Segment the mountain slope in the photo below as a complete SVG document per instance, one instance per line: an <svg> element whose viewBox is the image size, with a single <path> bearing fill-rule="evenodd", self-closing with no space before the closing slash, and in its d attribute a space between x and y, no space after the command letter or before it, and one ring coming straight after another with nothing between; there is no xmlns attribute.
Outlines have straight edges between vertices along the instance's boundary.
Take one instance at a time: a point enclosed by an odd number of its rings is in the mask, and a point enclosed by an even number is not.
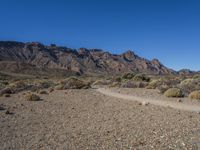
<svg viewBox="0 0 200 150"><path fill-rule="evenodd" d="M96 49L89 49L81 48L77 50L65 47L59 47L55 45L47 46L40 43L35 42L27 43L7 41L0 41L0 66L1 70L15 71L20 69L20 66L22 71L29 69L32 67L36 70L39 69L45 70L46 69L57 70L61 70L67 72L72 72L78 74L120 74L126 72L135 71L148 73L153 74L173 74L176 72L170 69L169 69L163 65L156 59L150 61L146 59L140 57L135 54L131 51L128 51L120 55L111 54L102 50ZM21 67L25 65L27 67Z"/></svg>

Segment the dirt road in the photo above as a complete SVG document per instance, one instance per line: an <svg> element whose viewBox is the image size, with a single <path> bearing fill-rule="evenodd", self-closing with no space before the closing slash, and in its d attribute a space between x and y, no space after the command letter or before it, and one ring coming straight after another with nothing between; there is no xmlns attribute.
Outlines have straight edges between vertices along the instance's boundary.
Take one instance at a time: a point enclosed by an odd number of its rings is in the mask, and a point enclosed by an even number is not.
<svg viewBox="0 0 200 150"><path fill-rule="evenodd" d="M156 100L151 98L147 98L136 96L124 94L112 90L108 88L98 88L97 91L105 95L126 100L136 101L141 102L145 102L151 104L160 106L165 107L169 107L177 109L189 111L200 112L200 105L194 104L190 104L180 103L176 101L172 101Z"/></svg>

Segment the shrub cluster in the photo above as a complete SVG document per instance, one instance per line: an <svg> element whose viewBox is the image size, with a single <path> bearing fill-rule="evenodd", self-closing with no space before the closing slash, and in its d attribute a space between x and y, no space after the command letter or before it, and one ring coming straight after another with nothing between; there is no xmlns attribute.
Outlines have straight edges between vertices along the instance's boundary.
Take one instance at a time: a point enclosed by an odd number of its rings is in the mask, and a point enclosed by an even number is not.
<svg viewBox="0 0 200 150"><path fill-rule="evenodd" d="M86 89L90 88L90 83L87 83L81 80L74 77L70 77L72 78L69 78L60 82L59 85L56 86L57 91L58 90L73 89Z"/></svg>
<svg viewBox="0 0 200 150"><path fill-rule="evenodd" d="M183 94L181 90L177 88L172 88L168 89L167 91L165 91L164 95L167 97L183 97Z"/></svg>
<svg viewBox="0 0 200 150"><path fill-rule="evenodd" d="M189 94L189 98L194 99L200 100L200 91L194 91Z"/></svg>

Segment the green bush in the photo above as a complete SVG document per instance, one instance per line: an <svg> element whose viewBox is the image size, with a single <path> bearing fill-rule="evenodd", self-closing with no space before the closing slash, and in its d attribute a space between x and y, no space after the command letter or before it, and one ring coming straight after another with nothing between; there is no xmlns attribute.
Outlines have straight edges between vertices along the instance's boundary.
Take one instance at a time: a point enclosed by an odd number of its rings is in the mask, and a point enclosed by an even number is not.
<svg viewBox="0 0 200 150"><path fill-rule="evenodd" d="M167 97L183 97L183 94L181 90L177 88L172 88L168 89L167 91L165 91L164 95Z"/></svg>

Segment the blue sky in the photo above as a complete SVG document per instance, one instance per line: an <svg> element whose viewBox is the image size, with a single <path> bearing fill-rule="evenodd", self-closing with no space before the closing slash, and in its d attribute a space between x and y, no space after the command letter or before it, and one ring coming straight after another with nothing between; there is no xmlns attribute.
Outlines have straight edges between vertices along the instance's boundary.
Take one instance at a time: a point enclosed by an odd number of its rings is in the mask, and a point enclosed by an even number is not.
<svg viewBox="0 0 200 150"><path fill-rule="evenodd" d="M38 41L46 44L55 43L58 45L66 46L74 48L84 47L89 48L99 48L118 54L130 49L141 56L150 59L157 58L165 65L176 70L183 68L188 68L194 70L200 70L200 1L196 0L0 0L0 40L31 41Z"/></svg>

